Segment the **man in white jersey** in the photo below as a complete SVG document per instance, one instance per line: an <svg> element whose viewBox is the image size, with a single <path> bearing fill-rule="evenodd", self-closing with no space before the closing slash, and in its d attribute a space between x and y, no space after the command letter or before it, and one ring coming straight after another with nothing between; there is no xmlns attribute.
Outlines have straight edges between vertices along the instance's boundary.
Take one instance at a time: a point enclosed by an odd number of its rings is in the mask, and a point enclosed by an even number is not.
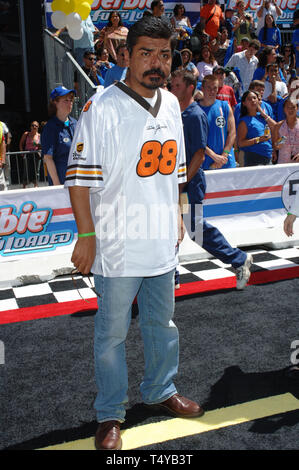
<svg viewBox="0 0 299 470"><path fill-rule="evenodd" d="M146 16L130 28L127 40L129 64L126 80L110 86L100 94L95 94L86 105L77 126L70 155L65 185L69 188L72 205L78 229L78 238L71 261L83 275L93 271L98 299L98 310L95 322L95 372L98 389L95 407L99 424L95 439L96 449L121 449L120 425L125 419L128 383L125 355L125 342L130 322L132 302L137 295L139 311L139 322L144 343L145 368L144 379L140 387L143 402L149 407L162 410L179 417L197 417L205 413L198 404L179 395L173 382L178 366L178 331L172 320L174 311L174 271L177 263L178 223L178 184L186 182L186 170L184 140L179 106L176 98L169 92L159 88L170 74L172 49L171 30L160 18Z"/></svg>

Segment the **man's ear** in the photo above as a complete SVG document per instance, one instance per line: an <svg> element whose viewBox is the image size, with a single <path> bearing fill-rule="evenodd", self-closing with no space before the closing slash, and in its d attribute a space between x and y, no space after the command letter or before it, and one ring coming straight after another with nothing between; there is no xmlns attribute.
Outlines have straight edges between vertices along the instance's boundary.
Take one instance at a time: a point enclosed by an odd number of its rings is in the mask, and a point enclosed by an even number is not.
<svg viewBox="0 0 299 470"><path fill-rule="evenodd" d="M130 57L129 52L126 48L124 51L124 55L127 67L129 66L130 62Z"/></svg>

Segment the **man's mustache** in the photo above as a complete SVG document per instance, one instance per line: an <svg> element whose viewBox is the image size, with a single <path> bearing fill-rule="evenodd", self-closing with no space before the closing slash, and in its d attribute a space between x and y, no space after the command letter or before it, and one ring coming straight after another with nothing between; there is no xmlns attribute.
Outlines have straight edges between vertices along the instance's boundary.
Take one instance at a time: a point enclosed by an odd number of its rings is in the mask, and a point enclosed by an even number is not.
<svg viewBox="0 0 299 470"><path fill-rule="evenodd" d="M154 74L158 75L162 78L165 79L166 77L162 70L157 68L158 69L152 68L154 69L151 69L143 73L143 74L144 79L146 76Z"/></svg>

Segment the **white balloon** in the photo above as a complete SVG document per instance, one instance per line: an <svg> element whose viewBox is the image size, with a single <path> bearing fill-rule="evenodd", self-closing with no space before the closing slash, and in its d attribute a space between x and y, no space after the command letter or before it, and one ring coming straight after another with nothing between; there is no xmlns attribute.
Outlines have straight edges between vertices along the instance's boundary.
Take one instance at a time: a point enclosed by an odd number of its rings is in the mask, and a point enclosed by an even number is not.
<svg viewBox="0 0 299 470"><path fill-rule="evenodd" d="M61 29L65 27L66 25L66 19L67 17L65 13L61 11L57 10L58 11L53 12L51 18L52 23L55 28L57 29Z"/></svg>
<svg viewBox="0 0 299 470"><path fill-rule="evenodd" d="M82 38L83 34L83 29L82 27L78 28L78 27L76 28L68 28L68 32L71 38L75 40L78 40Z"/></svg>
<svg viewBox="0 0 299 470"><path fill-rule="evenodd" d="M81 23L82 21L81 17L78 13L74 12L73 12L66 16L66 24L68 28L73 29L77 29L81 27Z"/></svg>

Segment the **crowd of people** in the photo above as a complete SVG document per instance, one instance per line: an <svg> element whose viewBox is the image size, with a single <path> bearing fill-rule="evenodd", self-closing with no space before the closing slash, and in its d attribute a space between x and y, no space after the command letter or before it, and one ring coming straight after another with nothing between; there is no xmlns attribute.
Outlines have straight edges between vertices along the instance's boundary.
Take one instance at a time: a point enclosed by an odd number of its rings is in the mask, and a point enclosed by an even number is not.
<svg viewBox="0 0 299 470"><path fill-rule="evenodd" d="M153 0L150 10L143 14L162 18L172 29L176 43L171 72L180 69L191 71L196 80L195 99L208 115L210 125L216 119L215 133L235 135L228 153L221 159L224 149L223 144L216 145L217 138L208 148L203 165L204 169L212 169L275 163L287 163L299 161L298 118L292 120L287 116L292 107L298 112L298 103L293 103L291 97L298 87L296 79L299 66L298 36L299 26L299 10L295 11L293 21L294 26L293 41L282 45L281 34L275 22L282 12L274 1L265 0L256 13L256 24L252 15L246 12L244 0L238 0L234 9L228 8L223 12L215 0L210 0L201 8L199 22L193 27L183 4L176 4L170 21L166 15L163 0ZM123 23L119 12L111 11L105 28L98 30L89 17L82 22L84 33L81 39L74 41L74 56L84 72L99 89L106 88L116 81L125 79L128 68L128 57L126 40L129 29ZM62 86L54 97L54 89L51 95L49 122L45 127L41 141L37 128L34 136L35 123L31 124L30 132L24 133L19 145L20 150L35 150L42 148L49 184L63 184L68 152L76 122L70 116L75 95L78 90L77 73L74 74L74 89L66 93ZM25 158L21 178L24 188L30 183L38 184L40 159L37 153L34 158ZM57 109L65 101L65 116L57 115ZM54 162L60 167L62 158L66 161L58 177ZM216 103L207 105L208 92ZM171 76L164 83L171 91ZM65 120L65 124L58 125L61 118ZM229 108L224 104L218 101L229 103ZM231 109L228 116L226 109ZM225 126L218 125L223 121Z"/></svg>

